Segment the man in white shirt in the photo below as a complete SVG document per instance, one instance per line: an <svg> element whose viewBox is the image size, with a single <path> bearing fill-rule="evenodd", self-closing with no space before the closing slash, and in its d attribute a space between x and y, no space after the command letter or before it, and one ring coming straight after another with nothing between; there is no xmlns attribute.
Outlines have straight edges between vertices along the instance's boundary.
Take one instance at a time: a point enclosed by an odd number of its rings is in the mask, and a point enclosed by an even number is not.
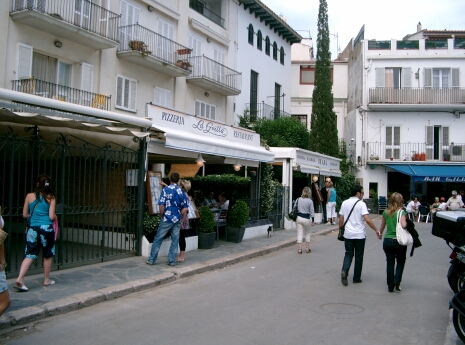
<svg viewBox="0 0 465 345"><path fill-rule="evenodd" d="M448 211L449 210L458 210L464 206L464 204L460 197L459 199L457 195L458 194L456 190L453 190L452 193L452 197L448 199L447 204Z"/></svg>
<svg viewBox="0 0 465 345"><path fill-rule="evenodd" d="M417 197L414 197L414 199L408 203L406 210L407 214L408 217L412 219L412 215L413 216L413 220L417 218L418 217L419 209L419 208L421 205Z"/></svg>
<svg viewBox="0 0 465 345"><path fill-rule="evenodd" d="M355 259L353 281L354 284L362 282L361 277L366 236L364 221L377 233L378 239L381 239L381 235L369 216L369 213L366 205L363 201L364 190L361 185L354 185L350 191L353 196L343 202L341 206L340 212L339 227L344 226L344 222L347 220L344 233L345 253L341 274L341 281L344 286L348 286L348 273L355 254ZM352 214L350 213L353 208Z"/></svg>
<svg viewBox="0 0 465 345"><path fill-rule="evenodd" d="M441 211L446 211L447 209L447 205L445 201L445 199L446 198L442 197L440 199L441 204L440 202L439 209Z"/></svg>

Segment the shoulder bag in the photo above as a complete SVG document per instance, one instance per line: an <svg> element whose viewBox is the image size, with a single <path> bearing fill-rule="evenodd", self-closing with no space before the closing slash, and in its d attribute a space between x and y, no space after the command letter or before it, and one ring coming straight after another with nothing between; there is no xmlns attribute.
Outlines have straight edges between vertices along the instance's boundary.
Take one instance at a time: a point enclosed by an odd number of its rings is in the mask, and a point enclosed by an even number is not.
<svg viewBox="0 0 465 345"><path fill-rule="evenodd" d="M351 210L349 214L342 227L339 228L339 231L337 239L340 241L344 241L345 240L344 235L345 230L345 226L353 211L355 206L360 200L359 200L357 201L356 201Z"/></svg>
<svg viewBox="0 0 465 345"><path fill-rule="evenodd" d="M296 221L297 217L298 209L298 202L299 198L297 198L297 199L292 210L288 215L288 216L292 221Z"/></svg>
<svg viewBox="0 0 465 345"><path fill-rule="evenodd" d="M399 244L403 246L407 246L413 244L413 238L411 234L405 229L402 226L400 222L401 216L401 211L398 211L397 214L396 234L396 238Z"/></svg>

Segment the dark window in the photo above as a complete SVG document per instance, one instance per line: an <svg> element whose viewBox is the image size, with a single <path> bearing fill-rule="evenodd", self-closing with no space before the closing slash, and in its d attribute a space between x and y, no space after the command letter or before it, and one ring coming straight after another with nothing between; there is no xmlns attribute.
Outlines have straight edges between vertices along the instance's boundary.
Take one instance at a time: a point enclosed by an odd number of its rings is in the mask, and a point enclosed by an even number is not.
<svg viewBox="0 0 465 345"><path fill-rule="evenodd" d="M258 73L252 70L251 72L250 89L250 114L251 122L255 121L257 117L258 104Z"/></svg>
<svg viewBox="0 0 465 345"><path fill-rule="evenodd" d="M257 33L257 49L261 51L262 51L262 42L263 40L261 31L259 30Z"/></svg>
<svg viewBox="0 0 465 345"><path fill-rule="evenodd" d="M285 57L284 49L285 48L281 47L280 52L280 62L283 66L284 64L284 55Z"/></svg>
<svg viewBox="0 0 465 345"><path fill-rule="evenodd" d="M249 24L248 31L248 43L252 45L254 44L254 30L252 24Z"/></svg>
<svg viewBox="0 0 465 345"><path fill-rule="evenodd" d="M306 126L307 128L308 124L307 119L307 115L291 115L291 117L296 119Z"/></svg>
<svg viewBox="0 0 465 345"><path fill-rule="evenodd" d="M277 61L278 49L276 42L274 42L273 45L273 59Z"/></svg>
<svg viewBox="0 0 465 345"><path fill-rule="evenodd" d="M274 106L274 119L278 119L280 116L280 105L281 89L281 85L275 83L275 94L274 99L275 97Z"/></svg>
<svg viewBox="0 0 465 345"><path fill-rule="evenodd" d="M270 41L268 35L265 40L265 51L266 55L270 56Z"/></svg>

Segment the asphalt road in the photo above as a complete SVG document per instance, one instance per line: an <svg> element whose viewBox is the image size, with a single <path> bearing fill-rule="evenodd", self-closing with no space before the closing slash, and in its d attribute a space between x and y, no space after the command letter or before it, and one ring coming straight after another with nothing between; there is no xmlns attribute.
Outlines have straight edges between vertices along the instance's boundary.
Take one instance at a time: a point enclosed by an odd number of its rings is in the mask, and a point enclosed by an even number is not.
<svg viewBox="0 0 465 345"><path fill-rule="evenodd" d="M431 235L431 224L420 223L417 227L423 247L416 249L413 257L408 257L403 279L401 293L388 293L385 275L385 258L381 241L377 239L373 231L369 228L361 284L352 284L352 266L349 278L349 287L344 287L339 280L344 252L343 243L336 240L336 233L313 237L311 245L312 253L298 255L295 246L219 270L190 277L162 287L134 294L112 301L41 321L28 328L4 335L0 340L2 344L158 344L216 344L369 344L461 344L451 326L448 303L453 295L446 280L450 251L444 241Z"/></svg>

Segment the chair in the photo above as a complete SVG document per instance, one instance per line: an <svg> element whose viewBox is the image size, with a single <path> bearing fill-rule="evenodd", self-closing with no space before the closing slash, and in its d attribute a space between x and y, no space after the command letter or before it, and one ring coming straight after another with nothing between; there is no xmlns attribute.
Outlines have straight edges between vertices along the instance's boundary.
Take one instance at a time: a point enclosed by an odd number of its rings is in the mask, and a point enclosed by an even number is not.
<svg viewBox="0 0 465 345"><path fill-rule="evenodd" d="M227 220L228 210L221 210L219 214L218 218L215 223L216 230L217 234L217 241L219 238L219 228L222 227L226 227L227 223Z"/></svg>
<svg viewBox="0 0 465 345"><path fill-rule="evenodd" d="M378 203L378 214L383 211L387 208L387 200L385 196L379 196Z"/></svg>
<svg viewBox="0 0 465 345"><path fill-rule="evenodd" d="M426 218L426 222L427 224L430 217L430 213L427 207L423 206L419 206L419 211L417 223L418 221L419 223L424 216Z"/></svg>

